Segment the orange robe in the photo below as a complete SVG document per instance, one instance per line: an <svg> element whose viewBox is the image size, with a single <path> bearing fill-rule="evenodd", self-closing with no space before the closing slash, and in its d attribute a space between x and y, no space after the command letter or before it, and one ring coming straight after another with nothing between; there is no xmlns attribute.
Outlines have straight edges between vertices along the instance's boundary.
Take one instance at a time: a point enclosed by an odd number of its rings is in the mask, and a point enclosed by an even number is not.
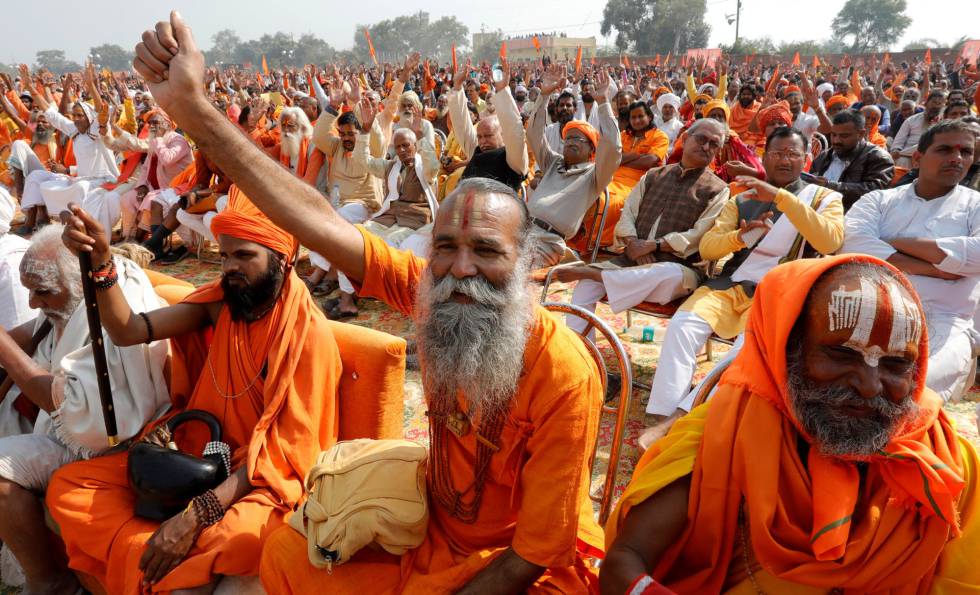
<svg viewBox="0 0 980 595"><path fill-rule="evenodd" d="M801 431L787 396L786 344L815 282L826 271L845 262L868 262L890 267L870 256L846 255L799 260L774 268L757 287L742 349L722 378L709 403L681 419L669 435L646 451L606 528L607 543L612 543L631 509L679 478L691 476L686 528L649 574L675 593L757 592L746 579L744 555L749 555L739 536L740 511L743 501L751 554L761 566L757 578L767 593L812 593L805 586L851 593L971 593L980 582L980 569L974 560L980 536L977 502L976 451L958 436L937 395L925 387L924 375L919 375L911 394L921 413L904 425L880 452L867 458L863 475L856 461L822 455L812 446L803 459L798 441L814 442ZM924 366L928 357L928 340L923 332L917 365ZM772 580L781 581L781 588L768 588ZM914 289L901 277L911 295Z"/></svg>
<svg viewBox="0 0 980 595"><path fill-rule="evenodd" d="M326 158L323 152L316 148L310 149L310 139L304 139L300 141L299 154L299 160L295 172L296 176L302 179L311 186L315 186L320 171L326 162ZM267 153L274 159L278 161L289 170L290 165L289 157L281 151L281 143L277 143L267 149Z"/></svg>
<svg viewBox="0 0 980 595"><path fill-rule="evenodd" d="M730 128L736 132L747 146L756 147L764 143L765 139L762 133L754 133L749 131L749 125L755 117L761 105L759 101L754 101L752 105L748 108L743 108L740 102L736 101L735 105L731 108Z"/></svg>
<svg viewBox="0 0 980 595"><path fill-rule="evenodd" d="M399 558L365 548L348 563L333 567L331 575L315 568L308 562L306 539L288 527L273 533L264 549L260 576L267 591L278 595L319 593L371 595L395 592L429 594L456 592L509 546L524 559L548 569L528 592L584 593L595 575L584 565L584 557L601 548L602 535L593 518L592 504L588 496L589 464L596 437L601 387L596 367L580 339L554 317L538 307L525 352L525 369L491 463L476 522L464 524L431 500L427 537L421 546ZM377 237L364 232L366 278L358 294L379 298L407 315L413 311L416 293L423 274L424 261L406 252L394 250ZM473 430L459 438L448 431L448 460L455 489L464 491L473 483L476 442ZM432 468L439 454L430 455L430 486Z"/></svg>
<svg viewBox="0 0 980 595"><path fill-rule="evenodd" d="M210 330L175 339L171 391L175 410L204 409L220 419L224 440L232 448L232 470L246 465L252 490L228 509L220 522L203 530L185 559L151 590L161 592L204 585L215 575L256 575L264 538L284 523L284 517L304 494L303 479L320 451L329 448L338 438L337 389L341 371L339 353L326 319L295 272L289 272L277 305L265 316L255 322L233 321L227 308L223 308L212 334ZM142 575L137 566L147 541L160 524L134 515L135 498L127 479L127 452L123 452L66 465L53 476L47 492L47 503L65 541L71 568L95 576L111 595L139 594ZM178 432L177 443L182 451L199 454L207 440L206 431L195 423ZM223 300L220 284L212 281L187 298L188 303L207 303ZM207 336L214 336L209 348L205 347ZM239 398L224 397L244 392Z"/></svg>
<svg viewBox="0 0 980 595"><path fill-rule="evenodd" d="M627 198L640 179L648 170L638 169L628 166L620 166L616 171L610 183L607 187L610 195L605 224L602 229L601 246L611 246L615 239L614 232ZM621 132L621 140L624 153L631 152L646 155L656 155L660 160L658 165L664 165L669 147L669 139L663 131L653 127L638 138L628 131ZM580 232L568 243L572 248L581 252L587 249L587 241L584 233ZM597 204L589 209L583 221L585 229L589 230L599 205Z"/></svg>

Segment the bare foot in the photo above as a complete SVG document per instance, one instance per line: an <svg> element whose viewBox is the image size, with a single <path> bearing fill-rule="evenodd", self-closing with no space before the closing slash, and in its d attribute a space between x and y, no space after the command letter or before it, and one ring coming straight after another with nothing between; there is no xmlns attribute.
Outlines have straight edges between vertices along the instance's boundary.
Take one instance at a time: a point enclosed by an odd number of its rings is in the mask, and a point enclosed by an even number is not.
<svg viewBox="0 0 980 595"><path fill-rule="evenodd" d="M569 282L587 279L601 282L602 278L600 269L588 266L570 266L568 267L559 267L554 270L553 278L560 282Z"/></svg>

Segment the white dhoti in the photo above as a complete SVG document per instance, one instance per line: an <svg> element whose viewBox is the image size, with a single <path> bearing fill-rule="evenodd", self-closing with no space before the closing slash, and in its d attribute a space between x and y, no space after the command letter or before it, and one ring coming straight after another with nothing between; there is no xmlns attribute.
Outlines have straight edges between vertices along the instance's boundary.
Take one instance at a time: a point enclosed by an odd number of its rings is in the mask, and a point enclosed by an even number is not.
<svg viewBox="0 0 980 595"><path fill-rule="evenodd" d="M43 206L44 202L40 190L40 184L48 178L44 175L30 176L36 172L49 173L28 143L22 140L12 142L7 163L10 168L20 171L24 178L24 187L21 198L21 208L26 209L39 206Z"/></svg>
<svg viewBox="0 0 980 595"><path fill-rule="evenodd" d="M669 416L678 408L691 390L691 384L696 367L697 355L702 350L713 333L711 325L699 315L688 311L678 311L669 322L661 350L651 388L650 396L646 409L647 414Z"/></svg>
<svg viewBox="0 0 980 595"><path fill-rule="evenodd" d="M427 258L431 244L432 222L416 229L394 225L389 227L378 224L373 221L369 221L364 224L364 228L371 233L380 237L389 245L398 249L410 251L421 258Z"/></svg>
<svg viewBox="0 0 980 595"><path fill-rule="evenodd" d="M980 345L980 336L974 328L972 319L965 319L953 316L927 316L927 324L930 354L928 359L927 386L938 394L946 401L957 399L968 389Z"/></svg>
<svg viewBox="0 0 980 595"><path fill-rule="evenodd" d="M120 215L120 200L117 192L104 190L101 186L108 182L112 182L111 178L74 178L68 175L49 172L45 170L36 170L29 174L25 180L25 187L21 205L23 209L45 205L50 216L55 217L67 208L69 203L76 203L102 225L108 238Z"/></svg>
<svg viewBox="0 0 980 595"><path fill-rule="evenodd" d="M666 304L690 294L697 285L697 274L683 264L664 262L649 265L602 269L602 282L587 279L578 281L570 301L594 313L596 303L604 296L608 296L608 303L613 312L618 313L633 307L643 302ZM580 333L585 327L585 321L575 316L566 316L566 322L570 328Z"/></svg>
<svg viewBox="0 0 980 595"><path fill-rule="evenodd" d="M345 220L353 224L358 224L363 223L371 218L371 213L363 203L357 202L350 202L339 207L337 211ZM325 271L329 271L332 265L323 256L318 253L311 251L309 257L312 265ZM355 293L353 286L347 277L342 272L338 272L338 283L341 291L348 294Z"/></svg>
<svg viewBox="0 0 980 595"><path fill-rule="evenodd" d="M176 216L177 220L181 223L181 227L185 227L210 242L216 243L217 241L210 228L211 223L216 215L224 210L228 203L228 199L227 195L222 195L216 201L216 210L201 214L192 214L183 209L179 209Z"/></svg>
<svg viewBox="0 0 980 595"><path fill-rule="evenodd" d="M51 475L62 466L83 458L77 451L73 452L67 448L55 437L53 432L38 432L7 436L0 439L0 477L39 494L44 493Z"/></svg>
<svg viewBox="0 0 980 595"><path fill-rule="evenodd" d="M715 368L729 365L735 358L739 352L744 342L744 334L739 334L736 338L732 347L725 355L724 357L715 364ZM710 372L706 377L693 388L683 400L678 407L678 408L688 412L693 408L694 402L698 394L702 389L705 382L711 378ZM714 394L718 387L717 381L709 393L708 400Z"/></svg>

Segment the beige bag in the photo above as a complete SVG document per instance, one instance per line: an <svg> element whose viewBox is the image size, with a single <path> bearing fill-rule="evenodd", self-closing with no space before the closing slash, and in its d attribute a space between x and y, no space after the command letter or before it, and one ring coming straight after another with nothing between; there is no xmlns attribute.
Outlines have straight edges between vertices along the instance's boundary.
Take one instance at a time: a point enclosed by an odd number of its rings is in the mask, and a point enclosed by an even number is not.
<svg viewBox="0 0 980 595"><path fill-rule="evenodd" d="M426 484L426 448L412 441L360 439L336 443L330 450L321 453L306 479L307 502L290 517L289 525L307 537L309 561L317 568L327 568L347 561L364 546L375 543L391 554L400 555L420 545L425 538L428 519Z"/></svg>

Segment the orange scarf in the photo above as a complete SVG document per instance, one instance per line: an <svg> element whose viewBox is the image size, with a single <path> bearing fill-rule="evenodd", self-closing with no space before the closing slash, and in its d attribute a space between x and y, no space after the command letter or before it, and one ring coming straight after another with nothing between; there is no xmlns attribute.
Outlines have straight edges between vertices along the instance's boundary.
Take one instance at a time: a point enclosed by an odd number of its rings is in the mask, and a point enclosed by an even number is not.
<svg viewBox="0 0 980 595"><path fill-rule="evenodd" d="M864 593L890 590L905 593L923 592L930 585L936 562L947 541L959 535L956 500L963 487L963 467L955 430L941 408L943 402L924 386L929 347L924 334L919 345L919 377L913 394L922 414L899 430L882 452L868 458L866 478L862 483L856 461L825 457L812 447L805 462L798 455L797 438L807 438L793 415L786 395L786 342L813 285L826 270L846 262L866 262L890 266L870 256L846 255L797 261L777 267L757 286L742 350L722 379L708 409L706 425L691 477L688 524L684 534L659 562L653 576L677 593L721 592L737 546L739 509L744 498L752 548L762 567L783 580L819 587L838 587ZM913 296L912 286L902 277L903 283Z"/></svg>
<svg viewBox="0 0 980 595"><path fill-rule="evenodd" d="M305 174L307 166L309 143L309 139L303 138L300 143L299 150L297 167L295 173L296 176L302 178ZM280 144L280 149L279 160L282 165L288 169L291 169L290 156L282 150L282 146Z"/></svg>

